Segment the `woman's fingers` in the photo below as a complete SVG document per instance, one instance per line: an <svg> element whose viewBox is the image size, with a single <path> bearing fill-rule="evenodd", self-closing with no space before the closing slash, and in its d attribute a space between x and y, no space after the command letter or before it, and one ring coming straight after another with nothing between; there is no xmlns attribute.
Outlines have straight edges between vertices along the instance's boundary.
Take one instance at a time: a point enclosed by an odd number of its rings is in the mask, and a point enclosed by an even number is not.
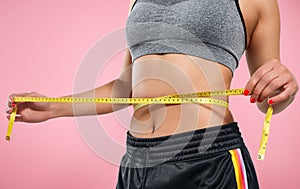
<svg viewBox="0 0 300 189"><path fill-rule="evenodd" d="M279 87L277 86L282 86L286 84L286 81L279 79L281 78L277 78L273 80L266 86L266 87L259 91L258 90L259 96L257 98L259 103L260 102L261 102L268 98L273 96L281 92L281 88L283 87Z"/></svg>
<svg viewBox="0 0 300 189"><path fill-rule="evenodd" d="M262 101L272 93L273 91L278 89L278 85L281 85L285 83L281 83L281 84L278 82L283 82L282 80L278 79L278 75L275 70L275 73L274 74L274 71L269 71L271 72L268 72L259 80L254 88L255 89L252 89L251 99L255 99L251 101L256 101L260 102Z"/></svg>
<svg viewBox="0 0 300 189"><path fill-rule="evenodd" d="M273 67L274 61L272 60L263 65L254 72L250 79L247 83L245 87L250 93L251 95L257 85L261 80L267 73L272 71Z"/></svg>
<svg viewBox="0 0 300 189"><path fill-rule="evenodd" d="M6 113L9 114L7 117L7 119L10 119L10 114L14 111L13 110L16 106L18 107L17 111L17 115L16 116L15 121L22 121L22 118L20 113L22 109L24 103L19 103L13 102L13 97L16 96L21 97L28 96L31 94L29 93L16 93L9 95L8 99L7 108L5 110Z"/></svg>
<svg viewBox="0 0 300 189"><path fill-rule="evenodd" d="M269 97L269 104L279 103L284 101L290 98L294 93L295 95L298 89L298 86L295 79L289 70L277 60L271 60L266 63L258 69L256 71L252 76L248 82L245 87L251 94L250 102L254 103L255 102L261 102Z"/></svg>
<svg viewBox="0 0 300 189"><path fill-rule="evenodd" d="M7 114L11 114L13 110L13 108L7 107L5 110L5 111Z"/></svg>
<svg viewBox="0 0 300 189"><path fill-rule="evenodd" d="M27 93L17 93L9 95L8 99L8 103L7 104L8 108L11 108L9 109L5 109L9 111L5 111L8 112L12 112L8 110L11 110L13 107L18 106L19 109L21 105L25 103L20 102L22 103L19 103L13 102L13 97L34 97L43 96L35 92L29 92L31 93L25 92Z"/></svg>
<svg viewBox="0 0 300 189"><path fill-rule="evenodd" d="M15 118L15 122L23 122L23 120L21 115L17 114ZM9 121L10 119L10 115L8 115L6 116Z"/></svg>
<svg viewBox="0 0 300 189"><path fill-rule="evenodd" d="M9 108L11 108L17 106L18 103L14 102L13 101L13 97L17 96L22 97L27 96L30 94L28 93L17 93L9 95L8 99L8 103L7 104Z"/></svg>
<svg viewBox="0 0 300 189"><path fill-rule="evenodd" d="M298 86L296 82L291 82L283 86L281 92L278 94L270 98L268 103L271 104L277 103L281 103L287 100L288 99L295 97L296 94L298 90Z"/></svg>

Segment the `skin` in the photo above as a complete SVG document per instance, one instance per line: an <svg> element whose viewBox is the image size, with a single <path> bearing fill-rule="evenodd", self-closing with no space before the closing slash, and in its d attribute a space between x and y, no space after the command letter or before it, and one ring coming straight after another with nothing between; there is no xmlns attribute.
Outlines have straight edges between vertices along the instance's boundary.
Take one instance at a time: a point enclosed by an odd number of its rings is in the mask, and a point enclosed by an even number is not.
<svg viewBox="0 0 300 189"><path fill-rule="evenodd" d="M126 49L123 67L119 77L104 85L81 94L75 94L74 97L155 97L178 93L187 93L201 91L229 89L233 75L227 67L201 58L178 54L145 55L137 59L133 64L129 50ZM256 104L261 111L265 113L269 102L274 106L274 113L278 113L285 109L293 100L298 90L298 85L292 73L280 62L280 18L277 0L255 0L251 1L241 0L239 2L246 25L247 35L247 47L246 52L247 62L251 76L245 87L249 92L251 101ZM133 113L130 129L131 134L137 137L154 137L168 135L233 122L234 119L229 109L218 106L194 104L190 105L154 105L142 107ZM65 116L78 116L103 114L127 107L107 104L80 104L74 105L66 103L17 103L19 115L15 121L30 122L39 122ZM9 96L44 96L35 92L29 93L13 94ZM11 113L13 104L9 103L7 114ZM229 100L225 97L217 97L223 100Z"/></svg>

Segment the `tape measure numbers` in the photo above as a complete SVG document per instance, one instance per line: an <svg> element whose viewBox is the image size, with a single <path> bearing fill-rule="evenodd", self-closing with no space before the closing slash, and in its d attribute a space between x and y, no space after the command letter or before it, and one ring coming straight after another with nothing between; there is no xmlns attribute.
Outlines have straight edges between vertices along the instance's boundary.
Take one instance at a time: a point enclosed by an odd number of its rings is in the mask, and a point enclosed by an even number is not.
<svg viewBox="0 0 300 189"><path fill-rule="evenodd" d="M10 113L10 118L9 122L8 127L6 138L6 140L10 141L10 137L12 132L12 129L14 122L17 112L17 108L16 105L13 109L11 115Z"/></svg>
<svg viewBox="0 0 300 189"><path fill-rule="evenodd" d="M50 102L73 103L93 103L126 104L130 104L134 105L134 109L136 110L144 106L152 104L190 104L194 103L203 104L220 105L218 106L228 107L228 103L225 101L212 98L210 97L217 96L223 96L244 95L244 89L228 89L230 90L213 91L192 93L188 94L179 94L153 98L80 98L64 97L60 98L38 97L18 97L16 96L12 98L12 101L16 103L21 102ZM264 160L266 149L270 128L270 123L273 111L272 107L269 106L264 123L264 126L258 154L258 160ZM10 140L13 126L17 113L17 106L15 106L10 116L6 138L6 140Z"/></svg>
<svg viewBox="0 0 300 189"><path fill-rule="evenodd" d="M272 106L268 106L270 107L268 108L264 122L264 126L263 128L261 140L259 149L258 154L258 160L264 160L265 156L266 149L269 136L270 128L270 124L273 113L273 109Z"/></svg>
<svg viewBox="0 0 300 189"><path fill-rule="evenodd" d="M191 97L184 97L186 98L178 97L170 97L148 98L53 98L41 97L43 98L37 97L15 97L13 98L14 102L51 102L72 103L96 103L117 104L178 104L195 103L210 104L214 104L223 106L228 107L228 103L224 101L220 100L207 98Z"/></svg>

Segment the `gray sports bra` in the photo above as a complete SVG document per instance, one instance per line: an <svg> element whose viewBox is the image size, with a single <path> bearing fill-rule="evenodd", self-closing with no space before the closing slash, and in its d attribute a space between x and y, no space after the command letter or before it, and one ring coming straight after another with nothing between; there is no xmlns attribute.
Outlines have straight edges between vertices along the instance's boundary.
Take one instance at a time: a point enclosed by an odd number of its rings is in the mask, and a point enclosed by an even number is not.
<svg viewBox="0 0 300 189"><path fill-rule="evenodd" d="M237 67L240 59L246 47L246 43L247 39L245 25L239 5L238 0L137 0L134 5L127 21L126 30L127 43L132 56L133 61L140 56L151 54L163 54L168 53L185 54L200 57L206 59L225 65L233 72Z"/></svg>

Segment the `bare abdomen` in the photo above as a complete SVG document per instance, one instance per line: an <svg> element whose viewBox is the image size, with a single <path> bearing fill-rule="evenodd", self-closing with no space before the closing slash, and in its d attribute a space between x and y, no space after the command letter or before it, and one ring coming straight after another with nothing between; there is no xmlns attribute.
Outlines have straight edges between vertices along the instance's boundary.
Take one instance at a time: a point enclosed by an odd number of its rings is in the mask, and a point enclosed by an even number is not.
<svg viewBox="0 0 300 189"><path fill-rule="evenodd" d="M183 94L203 91L224 90L230 88L232 76L231 71L226 67L220 64L199 58L180 54L165 54L163 55L147 55L139 58L133 63L132 76L133 88L132 97L156 97L174 94ZM162 136L194 130L216 125L220 125L233 122L233 118L229 110L226 108L215 105L191 104L181 104L177 105L152 105L146 106L135 111L131 122L130 131L133 136L145 138ZM218 97L218 99L228 101L227 97Z"/></svg>

